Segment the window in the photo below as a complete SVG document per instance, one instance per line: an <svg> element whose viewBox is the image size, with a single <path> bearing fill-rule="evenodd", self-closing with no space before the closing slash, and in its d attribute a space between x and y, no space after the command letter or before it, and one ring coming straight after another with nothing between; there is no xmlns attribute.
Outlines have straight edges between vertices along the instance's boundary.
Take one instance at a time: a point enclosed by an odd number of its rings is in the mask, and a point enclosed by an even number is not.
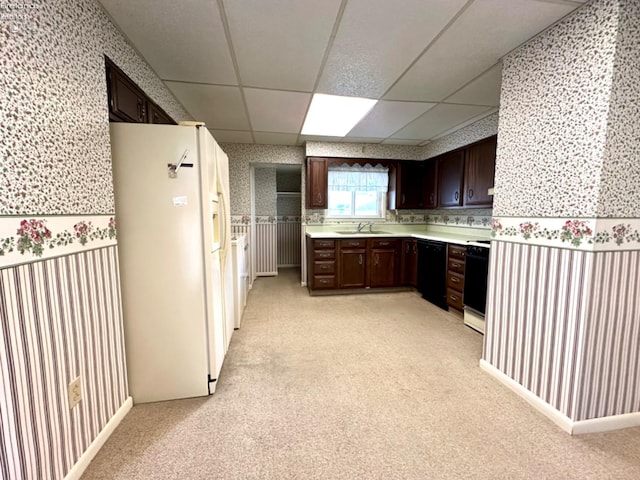
<svg viewBox="0 0 640 480"><path fill-rule="evenodd" d="M379 165L373 167L369 164L363 165L356 164L352 166L344 165L330 165L328 169L328 207L327 216L336 218L384 218L386 205L386 195L388 184L388 169Z"/></svg>

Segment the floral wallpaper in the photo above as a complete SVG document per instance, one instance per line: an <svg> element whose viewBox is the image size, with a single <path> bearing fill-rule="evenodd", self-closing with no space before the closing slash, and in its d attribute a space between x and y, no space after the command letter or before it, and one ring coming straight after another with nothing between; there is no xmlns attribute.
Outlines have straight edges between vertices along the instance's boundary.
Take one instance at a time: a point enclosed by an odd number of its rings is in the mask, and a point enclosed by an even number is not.
<svg viewBox="0 0 640 480"><path fill-rule="evenodd" d="M640 3L636 0L621 0L620 4L613 77L607 121L606 148L603 161L596 214L600 217L608 217L639 216L640 194L640 71Z"/></svg>
<svg viewBox="0 0 640 480"><path fill-rule="evenodd" d="M607 140L608 117L614 72L617 41L617 0L601 0L588 5L505 57L503 64L501 99L495 184L494 212L496 216L541 217L596 217L601 192L603 156ZM632 216L638 212L618 212Z"/></svg>
<svg viewBox="0 0 640 480"><path fill-rule="evenodd" d="M276 177L276 169L272 167L256 167L254 171L255 199L255 211L256 215L261 216L277 215Z"/></svg>
<svg viewBox="0 0 640 480"><path fill-rule="evenodd" d="M226 143L220 145L229 158L230 194L230 207L232 215L245 215L251 212L250 190L250 164L276 164L290 164L304 165L304 147L269 145L237 144ZM275 181L273 187L275 193ZM302 193L304 199L304 189Z"/></svg>
<svg viewBox="0 0 640 480"><path fill-rule="evenodd" d="M0 59L0 89L3 93L0 105L0 121L3 131L0 141L0 156L2 163L0 174L0 215L75 214L105 214L114 212L104 55L108 56L177 121L191 118L121 35L95 1L81 2L69 0L48 0L30 3L34 8L23 10L20 18L0 22L0 41L2 48Z"/></svg>
<svg viewBox="0 0 640 480"><path fill-rule="evenodd" d="M305 155L310 156L344 157L351 158L393 159L412 160L422 159L422 147L401 145L366 144L356 143L321 142L307 141Z"/></svg>
<svg viewBox="0 0 640 480"><path fill-rule="evenodd" d="M435 140L429 143L424 147L420 158L427 159L470 144L497 134L499 116L496 112L450 134Z"/></svg>

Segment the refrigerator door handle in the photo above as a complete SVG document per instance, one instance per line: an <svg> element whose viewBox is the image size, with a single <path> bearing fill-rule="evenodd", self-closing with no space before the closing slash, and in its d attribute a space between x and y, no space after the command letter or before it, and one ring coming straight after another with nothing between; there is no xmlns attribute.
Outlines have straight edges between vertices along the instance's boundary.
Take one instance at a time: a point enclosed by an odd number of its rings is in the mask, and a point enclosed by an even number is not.
<svg viewBox="0 0 640 480"><path fill-rule="evenodd" d="M188 164L184 163L184 162L191 151L187 148L179 160L177 164L168 164L168 174L170 178L176 178L178 171L182 166L187 167L193 167L193 163Z"/></svg>
<svg viewBox="0 0 640 480"><path fill-rule="evenodd" d="M226 202L224 194L221 192L219 192L219 196L220 210L221 214L218 216L220 224L221 233L220 240L220 247L223 252L226 252L227 244L226 246L227 234L226 214L225 216L226 208Z"/></svg>

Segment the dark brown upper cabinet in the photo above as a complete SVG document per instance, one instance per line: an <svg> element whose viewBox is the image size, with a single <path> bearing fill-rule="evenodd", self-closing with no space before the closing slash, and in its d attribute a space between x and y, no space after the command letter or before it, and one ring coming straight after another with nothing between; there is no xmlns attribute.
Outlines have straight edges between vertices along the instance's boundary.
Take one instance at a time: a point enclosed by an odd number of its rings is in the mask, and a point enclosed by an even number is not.
<svg viewBox="0 0 640 480"><path fill-rule="evenodd" d="M310 157L307 159L306 182L306 196L305 200L306 208L315 209L327 209L327 178L328 174L327 167L327 162L326 158Z"/></svg>
<svg viewBox="0 0 640 480"><path fill-rule="evenodd" d="M159 124L174 124L173 120L159 107L153 103L148 103L148 123Z"/></svg>
<svg viewBox="0 0 640 480"><path fill-rule="evenodd" d="M436 159L431 159L424 162L424 168L423 183L422 190L423 188L424 208L427 209L435 209L438 205L438 182L437 167L438 163Z"/></svg>
<svg viewBox="0 0 640 480"><path fill-rule="evenodd" d="M105 65L108 97L109 115L109 120L113 122L149 123L176 124L165 111L156 104L121 70L109 59L105 56Z"/></svg>
<svg viewBox="0 0 640 480"><path fill-rule="evenodd" d="M396 165L395 194L395 204L389 203L389 209L420 209L424 208L424 191L423 187L425 172L425 167L424 162L418 161L398 161Z"/></svg>
<svg viewBox="0 0 640 480"><path fill-rule="evenodd" d="M450 152L438 157L438 207L457 207L463 205L462 191L464 175L464 161L465 159L464 150L459 150Z"/></svg>
<svg viewBox="0 0 640 480"><path fill-rule="evenodd" d="M486 140L474 144L467 148L465 163L464 186L464 206L471 206L475 207L486 206L492 206L493 202L493 196L488 194L488 190L493 187L496 155L497 137L494 136Z"/></svg>

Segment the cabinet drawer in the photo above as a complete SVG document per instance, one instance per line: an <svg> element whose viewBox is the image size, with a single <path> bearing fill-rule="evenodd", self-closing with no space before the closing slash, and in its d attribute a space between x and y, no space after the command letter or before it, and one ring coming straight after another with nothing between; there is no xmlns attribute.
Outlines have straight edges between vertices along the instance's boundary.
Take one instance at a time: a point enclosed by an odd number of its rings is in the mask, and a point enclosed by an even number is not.
<svg viewBox="0 0 640 480"><path fill-rule="evenodd" d="M371 247L374 248L396 248L398 244L398 240L394 239L373 239L371 242Z"/></svg>
<svg viewBox="0 0 640 480"><path fill-rule="evenodd" d="M366 239L344 239L346 240L341 240L340 244L341 248L366 248Z"/></svg>
<svg viewBox="0 0 640 480"><path fill-rule="evenodd" d="M337 287L336 279L335 275L314 275L313 280L313 288L318 289L332 289Z"/></svg>
<svg viewBox="0 0 640 480"><path fill-rule="evenodd" d="M464 274L465 270L465 261L457 258L449 258L448 263L448 270L461 274Z"/></svg>
<svg viewBox="0 0 640 480"><path fill-rule="evenodd" d="M456 290L459 292L463 292L464 276L454 272L449 271L447 274L447 288Z"/></svg>
<svg viewBox="0 0 640 480"><path fill-rule="evenodd" d="M331 260L335 259L335 251L333 250L314 250L313 255L314 260Z"/></svg>
<svg viewBox="0 0 640 480"><path fill-rule="evenodd" d="M335 261L314 261L314 274L318 275L335 274Z"/></svg>
<svg viewBox="0 0 640 480"><path fill-rule="evenodd" d="M454 258L462 260L464 260L466 256L466 247L449 244L448 248L448 252L449 258Z"/></svg>
<svg viewBox="0 0 640 480"><path fill-rule="evenodd" d="M316 249L334 249L335 247L335 240L329 239L316 239L313 243L313 248Z"/></svg>
<svg viewBox="0 0 640 480"><path fill-rule="evenodd" d="M462 294L459 292L448 287L447 292L447 304L450 306L459 310L463 310Z"/></svg>

